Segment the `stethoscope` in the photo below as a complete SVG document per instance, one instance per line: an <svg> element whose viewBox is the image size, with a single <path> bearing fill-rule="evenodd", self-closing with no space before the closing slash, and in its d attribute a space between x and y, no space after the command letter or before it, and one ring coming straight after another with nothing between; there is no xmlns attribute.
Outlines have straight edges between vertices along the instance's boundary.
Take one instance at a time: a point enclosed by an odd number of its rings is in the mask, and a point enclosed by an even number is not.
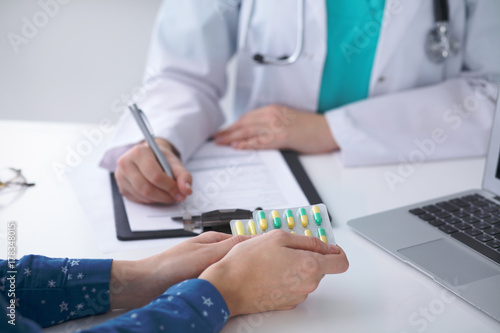
<svg viewBox="0 0 500 333"><path fill-rule="evenodd" d="M451 34L449 26L449 5L448 0L434 0L434 14L435 22L433 27L428 34L425 47L427 55L431 61L437 64L442 63L452 56L458 53L459 49L459 45L457 41ZM297 0L297 30L296 45L293 53L289 55L275 56L258 53L251 54L246 48L253 12L255 4L255 0L250 0L250 15L242 33L243 38L242 45L252 60L258 64L265 65L275 65L282 66L294 64L299 58L303 50L304 44L305 6L305 0Z"/></svg>
<svg viewBox="0 0 500 333"><path fill-rule="evenodd" d="M452 56L457 54L459 50L459 43L451 34L449 23L449 5L448 0L434 0L434 11L435 21L434 26L428 34L426 44L426 52L430 60L436 64L440 64L442 63Z"/></svg>
<svg viewBox="0 0 500 333"><path fill-rule="evenodd" d="M294 64L299 58L303 50L304 38L305 10L305 0L297 0L297 33L295 49L291 55L284 55L279 57L267 55L261 53L249 54L252 60L261 65L276 65L281 66ZM247 44L247 41L254 9L255 0L250 0L250 14L242 35L243 39L242 44L244 48Z"/></svg>

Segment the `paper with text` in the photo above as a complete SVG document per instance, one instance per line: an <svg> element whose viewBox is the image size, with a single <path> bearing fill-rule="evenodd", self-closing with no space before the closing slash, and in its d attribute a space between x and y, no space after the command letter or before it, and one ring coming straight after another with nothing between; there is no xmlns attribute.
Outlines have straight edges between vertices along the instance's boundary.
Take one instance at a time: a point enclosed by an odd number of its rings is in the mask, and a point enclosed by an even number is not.
<svg viewBox="0 0 500 333"><path fill-rule="evenodd" d="M194 216L211 210L236 208L253 210L258 207L265 209L299 206L309 204L307 199L280 152L275 150L249 151L236 150L229 147L219 146L212 142L206 142L186 164L186 168L190 171L193 177L193 194L181 205L145 205L136 203L124 198L125 206L131 230L136 231L148 231L183 228L182 222L173 221L171 217L182 215L185 208Z"/></svg>

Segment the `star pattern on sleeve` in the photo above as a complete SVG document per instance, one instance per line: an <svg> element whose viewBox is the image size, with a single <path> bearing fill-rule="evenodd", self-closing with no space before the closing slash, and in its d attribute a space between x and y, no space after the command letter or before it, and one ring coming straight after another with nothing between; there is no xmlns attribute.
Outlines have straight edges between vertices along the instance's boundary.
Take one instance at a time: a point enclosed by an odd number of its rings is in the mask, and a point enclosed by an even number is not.
<svg viewBox="0 0 500 333"><path fill-rule="evenodd" d="M163 294L144 307L127 312L120 317L95 327L95 331L122 331L137 330L137 326L140 326L140 330L146 332L159 332L163 331L176 332L190 332L195 333L216 332L220 331L228 319L229 315L227 305L221 295L214 286L207 281L198 279L193 279L171 287Z"/></svg>
<svg viewBox="0 0 500 333"><path fill-rule="evenodd" d="M35 255L27 255L16 261L17 267L19 284L16 288L16 294L15 303L21 313L44 327L83 317L92 311L96 314L100 314L109 310L109 275L112 259L85 259L51 258ZM5 288L6 278L2 276L2 270L0 270L0 289ZM2 268L7 265L2 264Z"/></svg>
<svg viewBox="0 0 500 333"><path fill-rule="evenodd" d="M68 311L68 303L67 303L63 301L61 302L63 303L59 304L60 310L60 312L67 311Z"/></svg>
<svg viewBox="0 0 500 333"><path fill-rule="evenodd" d="M224 322L228 322L227 321L229 317L229 314L226 310L222 309L221 310L221 311L223 315Z"/></svg>
<svg viewBox="0 0 500 333"><path fill-rule="evenodd" d="M210 296L209 298L207 298L203 296L201 296L203 300L203 304L208 306L209 307L213 305L213 301L212 303Z"/></svg>

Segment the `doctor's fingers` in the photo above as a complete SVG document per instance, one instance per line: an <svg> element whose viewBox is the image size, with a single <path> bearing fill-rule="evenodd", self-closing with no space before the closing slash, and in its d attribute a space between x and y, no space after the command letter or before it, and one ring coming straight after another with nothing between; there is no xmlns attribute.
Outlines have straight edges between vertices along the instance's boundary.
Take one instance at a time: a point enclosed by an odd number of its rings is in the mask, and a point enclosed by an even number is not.
<svg viewBox="0 0 500 333"><path fill-rule="evenodd" d="M218 134L214 137L217 144L228 145L236 141L244 140L249 138L255 135L257 127L236 127L238 128L228 129Z"/></svg>
<svg viewBox="0 0 500 333"><path fill-rule="evenodd" d="M290 148L288 145L286 140L284 140L282 135L273 134L272 132L261 132L261 133L246 139L234 141L231 144L232 147L236 149L243 149L247 150L258 149L285 149Z"/></svg>
<svg viewBox="0 0 500 333"><path fill-rule="evenodd" d="M130 179L135 188L139 191L140 194L149 198L155 202L166 203L180 202L185 200L185 195L180 192L177 182L166 174L150 150L145 157L137 160L136 161L135 166L143 179L137 176L133 179ZM166 201L168 196L171 200ZM146 180L145 184L142 180ZM172 170L174 172L173 167Z"/></svg>
<svg viewBox="0 0 500 333"><path fill-rule="evenodd" d="M172 170L173 176L174 174L176 184L181 196L187 196L192 194L192 175L187 171L182 163L178 157L172 152L166 152L165 156Z"/></svg>
<svg viewBox="0 0 500 333"><path fill-rule="evenodd" d="M130 190L132 187L130 183L126 178L122 176L118 169L114 175L117 182L117 184L120 194L124 196L130 200L139 203L146 203L143 198L140 197L131 192Z"/></svg>
<svg viewBox="0 0 500 333"><path fill-rule="evenodd" d="M275 128L277 127L282 128L292 124L297 117L299 111L280 105L274 105L274 104L255 109L250 111L242 115L239 119L233 126L246 126L255 125L264 126L270 128Z"/></svg>
<svg viewBox="0 0 500 333"><path fill-rule="evenodd" d="M137 171L137 175L133 175L129 174L125 176L121 171L121 169L117 169L115 173L115 177L121 194L131 200L135 202L141 203L148 204L155 202L164 202L169 203L174 202L173 198L167 194L160 194L160 198L151 197L150 191L144 187L147 186L153 186L150 184L148 185L148 181ZM144 193L148 195L144 195Z"/></svg>
<svg viewBox="0 0 500 333"><path fill-rule="evenodd" d="M229 144L232 136L234 136L234 133L243 133L248 132L248 130L252 128L266 128L270 129L274 128L277 123L278 118L273 115L273 112L268 112L272 107L265 107L250 111L244 114L233 124L227 128L214 135L216 142L223 144ZM249 133L247 133L245 138L251 137Z"/></svg>
<svg viewBox="0 0 500 333"><path fill-rule="evenodd" d="M137 165L130 166L136 170L128 175L128 180L132 186L132 190L134 194L139 196L147 200L147 203L165 203L167 204L174 203L177 201L176 197L167 191L157 185L159 184L154 180L157 177L149 175L149 180L147 176L146 175L148 171L146 168L146 173L142 170L141 171ZM165 173L162 177L166 177L170 179ZM152 181L150 179L154 179Z"/></svg>
<svg viewBox="0 0 500 333"><path fill-rule="evenodd" d="M152 151L146 143L142 143L132 148L128 154L132 164L124 166L131 169L130 175L137 170L133 170L134 166L142 176L148 180L148 184L136 183L131 180L132 185L144 196L156 200L153 202L167 203L180 202L185 200L186 196L180 192L179 188L176 181L168 176L163 170ZM165 156L169 164L176 163L175 170L172 167L172 172L179 172L179 166L180 162L171 150L164 148L160 148ZM166 196L161 194L162 191L169 195L174 200L165 201ZM161 202L158 200L164 198Z"/></svg>
<svg viewBox="0 0 500 333"><path fill-rule="evenodd" d="M284 130L257 124L258 125L250 125L236 130L228 134L224 140L220 140L220 144L231 144L233 147L243 149L265 149L286 148L287 139L291 134Z"/></svg>

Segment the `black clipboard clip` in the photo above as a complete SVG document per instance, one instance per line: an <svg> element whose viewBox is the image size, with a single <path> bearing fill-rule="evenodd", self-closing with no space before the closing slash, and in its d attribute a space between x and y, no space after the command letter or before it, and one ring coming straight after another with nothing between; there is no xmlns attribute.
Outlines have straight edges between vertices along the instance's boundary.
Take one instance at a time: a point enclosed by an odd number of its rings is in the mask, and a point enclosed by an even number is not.
<svg viewBox="0 0 500 333"><path fill-rule="evenodd" d="M182 217L172 217L174 221L182 222L185 231L199 233L210 230L231 233L229 221L233 220L252 219L252 211L241 209L221 209L219 210L215 210L203 213L199 215L192 216L189 212L185 212Z"/></svg>

